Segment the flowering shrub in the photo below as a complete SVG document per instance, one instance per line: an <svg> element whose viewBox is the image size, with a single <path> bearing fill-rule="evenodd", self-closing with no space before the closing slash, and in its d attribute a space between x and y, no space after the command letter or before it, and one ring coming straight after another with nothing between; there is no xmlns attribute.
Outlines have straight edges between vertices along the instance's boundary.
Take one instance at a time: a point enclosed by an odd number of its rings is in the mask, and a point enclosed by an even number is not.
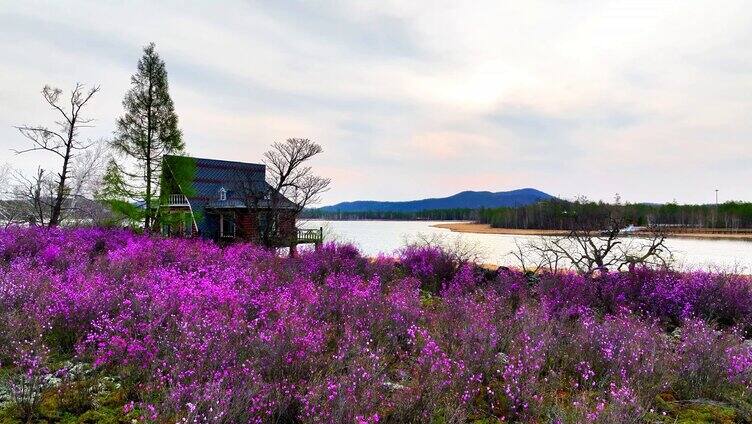
<svg viewBox="0 0 752 424"><path fill-rule="evenodd" d="M50 394L61 360L91 363L95 377L114 379L120 387L113 398L121 414L148 422L333 422L356 423L413 422L597 422L676 421L680 413L662 400L707 400L721 405L752 404L752 346L747 338L752 328L752 280L745 276L697 272L685 273L644 269L586 277L571 274L543 275L536 280L516 271L484 272L433 247L408 247L394 257L363 258L354 246L331 244L289 259L255 246L238 244L223 249L205 241L162 239L111 229L10 229L0 233L0 364L18 407L29 417ZM741 406L736 419L747 419Z"/></svg>
<svg viewBox="0 0 752 424"><path fill-rule="evenodd" d="M438 293L454 276L460 264L454 256L436 247L419 245L409 245L400 251L400 263L404 268L408 274L420 280L422 289L432 293Z"/></svg>

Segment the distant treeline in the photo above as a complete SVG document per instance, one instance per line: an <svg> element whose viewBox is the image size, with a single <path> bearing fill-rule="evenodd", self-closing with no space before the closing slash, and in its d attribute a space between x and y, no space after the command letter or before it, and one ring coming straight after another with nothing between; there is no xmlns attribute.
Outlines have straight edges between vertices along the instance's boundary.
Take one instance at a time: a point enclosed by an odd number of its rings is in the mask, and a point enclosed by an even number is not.
<svg viewBox="0 0 752 424"><path fill-rule="evenodd" d="M416 212L387 212L383 211L339 212L320 209L310 209L303 211L301 218L336 220L458 220L475 221L499 228L542 229L569 229L575 225L587 227L602 227L612 218L617 218L624 223L639 226L659 225L689 227L739 229L752 229L752 203L729 201L717 206L713 205L680 205L675 203L661 204L612 204L579 200L575 201L552 199L525 206L475 209L465 208L425 210Z"/></svg>
<svg viewBox="0 0 752 424"><path fill-rule="evenodd" d="M713 205L680 205L675 203L661 204L609 204L601 202L573 201L553 199L522 207L508 207L478 210L478 222L485 223L498 228L543 229L568 229L576 226L598 228L612 218L616 218L624 223L639 226L648 226L652 225L733 229L752 228L752 203L730 201L717 206Z"/></svg>
<svg viewBox="0 0 752 424"><path fill-rule="evenodd" d="M415 212L371 211L355 212L339 212L320 209L310 209L304 210L301 214L301 218L314 219L339 220L460 220L475 221L479 219L479 210L467 208L456 208L454 209L440 209L426 210Z"/></svg>

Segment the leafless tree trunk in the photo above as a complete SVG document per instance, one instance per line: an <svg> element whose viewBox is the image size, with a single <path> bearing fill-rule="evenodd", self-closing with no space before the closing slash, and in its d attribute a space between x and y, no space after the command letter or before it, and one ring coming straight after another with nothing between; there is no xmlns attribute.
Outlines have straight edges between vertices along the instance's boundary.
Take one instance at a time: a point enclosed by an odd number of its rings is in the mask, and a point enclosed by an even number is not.
<svg viewBox="0 0 752 424"><path fill-rule="evenodd" d="M320 201L320 195L329 189L330 179L314 175L309 164L311 159L323 152L322 146L308 139L290 138L283 142L275 142L269 151L264 154L264 161L267 171L267 179L270 190L262 190L254 189L246 190L246 204L266 216L264 228L260 228L262 241L265 245L271 245L276 237L277 228L275 224L279 218L281 211L285 209L296 216L307 206Z"/></svg>
<svg viewBox="0 0 752 424"><path fill-rule="evenodd" d="M8 167L0 167L0 180L7 182L0 191L0 221L5 226L26 223L33 225L48 225L53 213L59 181L41 167L30 177ZM107 209L97 202L92 200L101 182L102 165L107 156L103 143L91 148L78 155L72 160L69 166L68 188L60 210L59 218L62 221L70 217L95 221L104 219L109 216Z"/></svg>
<svg viewBox="0 0 752 424"><path fill-rule="evenodd" d="M54 197L56 186L55 182L51 180L43 169L38 168L37 172L32 177L28 177L17 171L12 179L14 179L13 200L18 203L25 220L31 225L39 225L43 226L48 225L53 206L52 200Z"/></svg>
<svg viewBox="0 0 752 424"><path fill-rule="evenodd" d="M555 273L567 267L585 275L590 275L598 271L607 271L611 270L622 271L638 265L655 266L669 266L672 260L672 255L665 242L666 233L660 228L650 228L632 233L625 233L623 220L612 218L607 224L605 229L585 227L574 225L568 235L557 237L544 237L524 243L517 244L517 250L511 253L526 270L535 272L542 270Z"/></svg>
<svg viewBox="0 0 752 424"><path fill-rule="evenodd" d="M17 127L21 134L31 141L32 145L29 149L16 150L17 154L35 151L45 151L57 155L62 161L61 169L56 178L56 189L53 198L51 211L48 225L52 227L59 225L64 202L68 194L67 178L69 178L71 162L76 152L87 148L91 145L78 141L78 133L80 128L89 127L92 120L80 116L81 111L88 102L99 90L98 85L85 92L83 84L76 84L67 103L62 103L60 97L62 90L45 85L42 91L42 95L47 104L61 115L62 119L56 122L57 129L54 130L44 126L31 126L27 125ZM44 173L40 170L38 178Z"/></svg>

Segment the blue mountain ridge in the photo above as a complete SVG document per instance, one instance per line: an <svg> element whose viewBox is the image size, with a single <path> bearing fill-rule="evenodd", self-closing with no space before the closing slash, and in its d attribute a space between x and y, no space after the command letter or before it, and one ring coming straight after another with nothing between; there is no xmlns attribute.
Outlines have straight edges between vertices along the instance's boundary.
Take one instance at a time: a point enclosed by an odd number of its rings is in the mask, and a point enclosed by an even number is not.
<svg viewBox="0 0 752 424"><path fill-rule="evenodd" d="M327 212L416 212L425 210L440 209L465 208L471 209L516 206L522 206L553 198L553 196L533 188L524 188L515 190L498 192L482 191L464 191L448 197L440 198L432 198L409 201L360 201L344 202L329 206L325 206L317 209Z"/></svg>

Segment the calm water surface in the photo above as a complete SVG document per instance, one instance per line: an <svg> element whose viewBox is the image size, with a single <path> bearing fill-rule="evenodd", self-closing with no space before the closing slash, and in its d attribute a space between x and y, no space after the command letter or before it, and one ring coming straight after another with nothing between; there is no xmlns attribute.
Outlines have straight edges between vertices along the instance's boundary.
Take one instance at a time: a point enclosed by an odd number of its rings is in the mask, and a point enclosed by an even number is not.
<svg viewBox="0 0 752 424"><path fill-rule="evenodd" d="M444 221L327 221L307 220L300 225L309 228L323 227L326 239L353 243L366 255L372 256L381 253L392 253L420 235L428 236L437 235L445 237L451 243L459 240L477 247L486 262L502 265L518 265L510 253L515 247L515 240L523 241L538 237L528 236L485 234L455 233L449 230L436 228L431 226ZM735 270L747 273L752 273L752 241L706 240L671 238L667 242L677 261L676 266L683 269L709 269Z"/></svg>

